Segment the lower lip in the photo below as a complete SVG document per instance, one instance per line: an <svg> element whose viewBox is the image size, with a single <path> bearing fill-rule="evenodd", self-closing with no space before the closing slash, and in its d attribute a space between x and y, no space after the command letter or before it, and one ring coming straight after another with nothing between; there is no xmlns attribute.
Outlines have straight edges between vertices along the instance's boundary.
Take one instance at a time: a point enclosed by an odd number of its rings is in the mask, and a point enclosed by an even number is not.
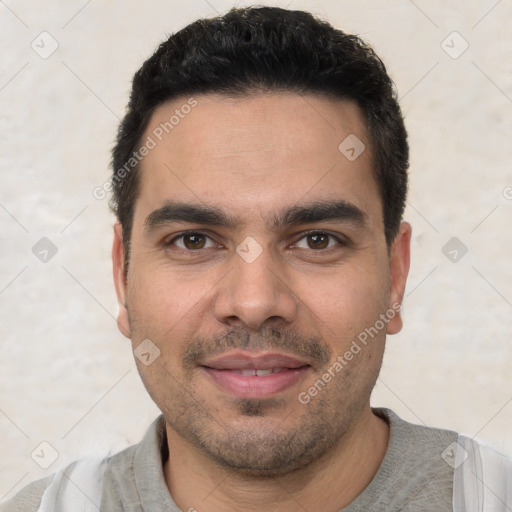
<svg viewBox="0 0 512 512"><path fill-rule="evenodd" d="M219 386L224 390L240 398L267 398L287 389L300 381L306 374L310 368L308 365L300 368L286 370L281 372L262 376L246 376L226 370L217 370L210 368L202 367Z"/></svg>

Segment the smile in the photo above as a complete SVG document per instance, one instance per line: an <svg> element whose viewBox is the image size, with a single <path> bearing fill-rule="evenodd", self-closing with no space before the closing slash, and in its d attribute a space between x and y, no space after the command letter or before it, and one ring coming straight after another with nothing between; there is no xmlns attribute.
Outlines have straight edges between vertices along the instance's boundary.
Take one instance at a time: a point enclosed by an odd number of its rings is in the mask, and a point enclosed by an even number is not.
<svg viewBox="0 0 512 512"><path fill-rule="evenodd" d="M238 350L215 357L201 362L199 368L206 374L205 376L224 392L239 398L252 398L261 399L270 398L296 385L306 377L313 368L309 362L287 354L269 353L250 353Z"/></svg>
<svg viewBox="0 0 512 512"><path fill-rule="evenodd" d="M270 375L276 373L280 373L289 369L287 368L272 368L268 369L241 369L223 370L228 371L234 373L246 376L258 376L258 377Z"/></svg>

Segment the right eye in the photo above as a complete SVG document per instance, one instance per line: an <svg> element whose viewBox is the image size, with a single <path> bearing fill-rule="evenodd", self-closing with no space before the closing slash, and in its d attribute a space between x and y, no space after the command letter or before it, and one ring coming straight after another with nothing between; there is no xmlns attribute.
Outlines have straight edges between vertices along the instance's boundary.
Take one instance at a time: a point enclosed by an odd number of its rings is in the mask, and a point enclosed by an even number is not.
<svg viewBox="0 0 512 512"><path fill-rule="evenodd" d="M211 238L204 234L200 232L185 232L175 237L170 241L166 243L166 246L174 245L180 249L190 251L196 251L202 249L210 248L215 246L215 244Z"/></svg>

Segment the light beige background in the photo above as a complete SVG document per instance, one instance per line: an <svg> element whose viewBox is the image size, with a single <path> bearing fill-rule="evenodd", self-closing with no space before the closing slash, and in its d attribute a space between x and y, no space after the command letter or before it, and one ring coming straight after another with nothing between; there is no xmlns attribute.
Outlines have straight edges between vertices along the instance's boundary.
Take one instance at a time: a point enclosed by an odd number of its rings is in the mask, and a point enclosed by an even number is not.
<svg viewBox="0 0 512 512"><path fill-rule="evenodd" d="M1 251L0 296L0 500L85 453L110 447L115 451L137 441L158 412L139 381L128 341L118 333L114 320L117 308L111 277L110 252L112 218L105 200L96 200L91 192L109 178L109 155L117 124L127 102L132 75L163 38L196 18L225 12L234 3L222 0L152 1L0 1L0 91L1 151L0 229ZM406 217L414 226L412 265L405 303L405 327L402 334L389 338L383 370L372 403L390 407L410 421L459 430L512 454L510 427L512 423L512 147L511 0L433 1L288 1L267 3L309 10L372 43L386 63L398 89L410 135L411 153L411 186ZM46 471L31 459L31 452L46 440L60 455ZM32 246L46 235L59 249L51 260L43 264L32 254ZM41 46L42 31L46 31L58 42L59 48L45 60L30 47L33 40ZM441 249L454 236L468 248L467 254L454 264ZM462 50L466 40L470 47L456 59L451 57Z"/></svg>

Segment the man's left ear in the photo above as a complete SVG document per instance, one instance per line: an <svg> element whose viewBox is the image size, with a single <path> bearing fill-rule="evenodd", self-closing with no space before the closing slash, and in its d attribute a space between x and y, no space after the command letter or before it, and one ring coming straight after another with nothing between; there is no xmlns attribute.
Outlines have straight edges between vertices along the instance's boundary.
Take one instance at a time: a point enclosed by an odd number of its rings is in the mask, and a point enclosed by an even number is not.
<svg viewBox="0 0 512 512"><path fill-rule="evenodd" d="M397 334L402 328L403 324L402 317L400 312L410 265L410 244L412 229L410 224L406 222L402 222L393 242L390 252L389 266L390 270L390 286L389 303L388 307L397 313L391 318L387 326L387 334Z"/></svg>

